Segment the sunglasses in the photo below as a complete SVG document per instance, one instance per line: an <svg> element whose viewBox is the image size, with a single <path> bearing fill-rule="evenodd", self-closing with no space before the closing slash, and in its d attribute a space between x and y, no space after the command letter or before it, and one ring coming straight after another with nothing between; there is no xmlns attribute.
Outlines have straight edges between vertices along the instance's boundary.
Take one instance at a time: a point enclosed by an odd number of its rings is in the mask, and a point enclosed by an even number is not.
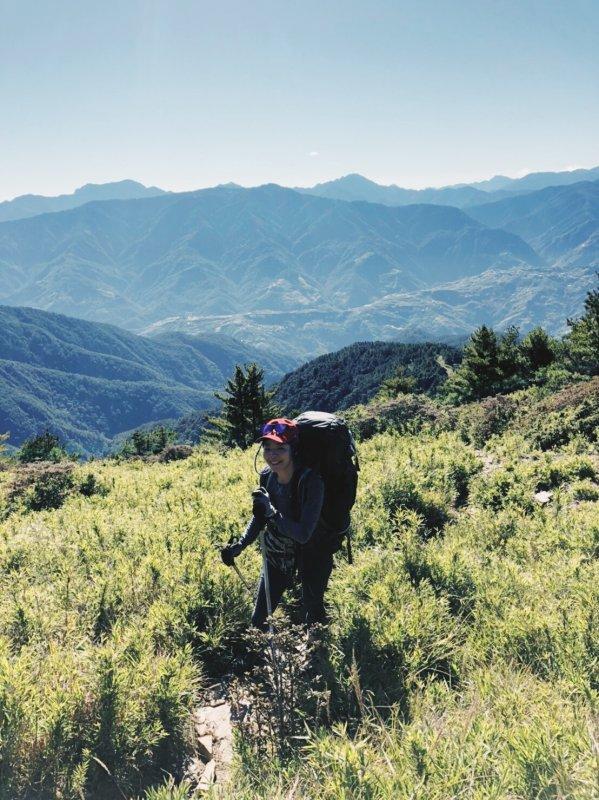
<svg viewBox="0 0 599 800"><path fill-rule="evenodd" d="M261 436L271 435L274 434L280 436L291 433L289 426L284 423L278 422L274 423L268 423L264 425L261 430Z"/></svg>

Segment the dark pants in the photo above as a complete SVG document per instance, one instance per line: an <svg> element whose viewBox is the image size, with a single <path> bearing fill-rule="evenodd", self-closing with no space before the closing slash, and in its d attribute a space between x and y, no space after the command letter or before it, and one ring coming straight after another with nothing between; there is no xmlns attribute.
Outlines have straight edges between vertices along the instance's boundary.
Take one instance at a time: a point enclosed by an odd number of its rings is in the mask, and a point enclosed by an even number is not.
<svg viewBox="0 0 599 800"><path fill-rule="evenodd" d="M300 559L298 572L301 584L302 596L302 620L309 625L326 622L326 612L324 604L324 596L333 566L333 558L332 554L317 555ZM273 613L279 602L284 591L292 586L293 582L292 578L272 564L268 562L268 571L271 606ZM262 630L266 629L267 609L264 574L260 578L254 611L252 617L252 625Z"/></svg>

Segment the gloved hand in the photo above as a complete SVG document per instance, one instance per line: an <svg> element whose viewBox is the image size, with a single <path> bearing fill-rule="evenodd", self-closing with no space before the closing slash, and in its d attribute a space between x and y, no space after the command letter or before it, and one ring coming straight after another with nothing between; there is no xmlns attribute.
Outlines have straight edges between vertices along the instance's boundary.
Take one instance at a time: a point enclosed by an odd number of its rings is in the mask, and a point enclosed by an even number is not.
<svg viewBox="0 0 599 800"><path fill-rule="evenodd" d="M228 544L221 549L221 558L223 562L226 566L232 566L236 557L240 554L243 548L240 542L234 542Z"/></svg>
<svg viewBox="0 0 599 800"><path fill-rule="evenodd" d="M260 521L270 519L275 513L276 509L272 506L269 495L264 487L260 487L252 492L253 502L253 515Z"/></svg>

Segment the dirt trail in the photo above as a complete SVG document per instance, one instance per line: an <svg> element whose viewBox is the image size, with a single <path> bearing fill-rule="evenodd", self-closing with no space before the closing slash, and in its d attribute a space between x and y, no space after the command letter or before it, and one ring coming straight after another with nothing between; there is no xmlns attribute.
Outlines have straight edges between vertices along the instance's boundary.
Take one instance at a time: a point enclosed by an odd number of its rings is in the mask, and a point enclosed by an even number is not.
<svg viewBox="0 0 599 800"><path fill-rule="evenodd" d="M203 704L195 708L192 716L196 737L197 756L193 759L188 769L188 777L196 786L196 793L201 794L208 791L213 784L222 785L229 781L233 756L233 734L230 703L224 697L224 688L220 683L206 690Z"/></svg>

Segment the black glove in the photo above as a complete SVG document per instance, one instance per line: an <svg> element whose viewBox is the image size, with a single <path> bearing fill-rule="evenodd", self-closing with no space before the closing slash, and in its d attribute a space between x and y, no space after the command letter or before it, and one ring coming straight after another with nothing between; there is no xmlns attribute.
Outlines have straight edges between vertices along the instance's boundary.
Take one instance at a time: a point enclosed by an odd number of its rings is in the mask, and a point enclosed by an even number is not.
<svg viewBox="0 0 599 800"><path fill-rule="evenodd" d="M240 554L243 548L240 542L233 542L235 543L230 543L221 549L221 558L223 562L226 566L232 566L236 557Z"/></svg>
<svg viewBox="0 0 599 800"><path fill-rule="evenodd" d="M253 502L253 514L260 522L271 518L275 513L276 509L272 506L269 495L264 487L260 487L252 492Z"/></svg>

